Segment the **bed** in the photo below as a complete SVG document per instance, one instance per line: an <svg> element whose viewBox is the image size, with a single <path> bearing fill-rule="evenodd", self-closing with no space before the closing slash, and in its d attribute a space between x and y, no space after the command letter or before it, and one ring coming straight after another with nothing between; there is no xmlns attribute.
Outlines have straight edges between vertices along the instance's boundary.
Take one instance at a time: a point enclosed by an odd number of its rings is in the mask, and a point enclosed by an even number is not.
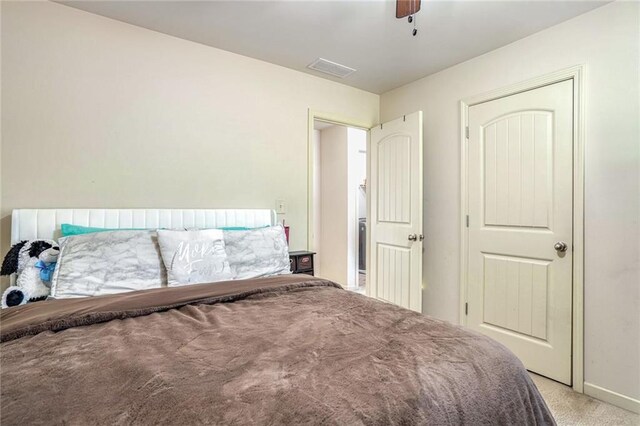
<svg viewBox="0 0 640 426"><path fill-rule="evenodd" d="M282 275L269 277L153 289L114 295L43 301L0 311L0 376L2 387L0 423L4 424L405 424L450 425L465 424L555 424L547 406L519 360L505 348L489 338L451 324L345 290L333 282L305 275ZM223 217L228 227L239 223L261 226L275 223L275 215L270 211L220 214L216 212L142 211L135 213L74 213L73 219L43 210L14 213L15 239L54 236L62 220L103 227L162 226L220 226L220 222L212 223L213 217ZM122 217L138 217L139 223L122 221Z"/></svg>

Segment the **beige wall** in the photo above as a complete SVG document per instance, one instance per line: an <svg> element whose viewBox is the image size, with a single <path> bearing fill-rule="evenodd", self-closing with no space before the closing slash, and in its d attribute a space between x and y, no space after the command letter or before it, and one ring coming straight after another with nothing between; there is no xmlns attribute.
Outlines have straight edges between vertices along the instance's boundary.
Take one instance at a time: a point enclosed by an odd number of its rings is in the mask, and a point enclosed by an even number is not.
<svg viewBox="0 0 640 426"><path fill-rule="evenodd" d="M379 96L299 72L101 17L51 2L2 2L2 200L2 255L8 249L10 210L20 207L78 207L275 208L275 199L287 201L286 221L291 227L291 245L294 250L307 248L307 133L308 109L328 112L373 125L378 121Z"/></svg>
<svg viewBox="0 0 640 426"><path fill-rule="evenodd" d="M324 129L320 131L319 146L320 157L319 164L321 171L320 193L316 200L320 201L319 232L320 237L318 241L314 241L316 250L321 254L320 276L337 282L344 286L348 285L348 215L348 195L347 191L348 171L348 127L335 125Z"/></svg>
<svg viewBox="0 0 640 426"><path fill-rule="evenodd" d="M366 175L363 155L358 151L366 149L367 134L365 130L335 125L316 132L314 145L317 155L314 165L314 204L315 220L314 250L320 255L316 257L317 275L335 281L346 287L357 287L357 258L358 228L357 206L359 187Z"/></svg>
<svg viewBox="0 0 640 426"><path fill-rule="evenodd" d="M321 190L322 176L320 142L320 130L314 129L312 142L313 160L312 193L313 198L312 203L313 231L312 240L313 247L308 249L315 251L314 262L314 270L317 276L321 276L322 266L322 252L319 250L321 246L321 222L322 194Z"/></svg>
<svg viewBox="0 0 640 426"><path fill-rule="evenodd" d="M2 95L2 54L1 37L0 39L0 213L3 211L2 208L3 203L2 196L2 151L1 147L2 143L2 101L1 103ZM5 252L4 248L4 244L2 241L2 237L5 233L4 231L5 223L2 219L2 215L0 214L0 256L3 256ZM0 36L2 33L2 8L0 2ZM4 286L2 282L0 282L0 288L4 290Z"/></svg>
<svg viewBox="0 0 640 426"><path fill-rule="evenodd" d="M460 212L460 121L459 103L461 99L579 64L586 64L586 101L585 322L585 382L640 400L640 318L639 225L640 209L639 50L640 4L636 2L618 2L600 8L502 48L384 94L381 98L381 120L386 121L416 110L424 110L425 211L424 312L457 323L459 306Z"/></svg>

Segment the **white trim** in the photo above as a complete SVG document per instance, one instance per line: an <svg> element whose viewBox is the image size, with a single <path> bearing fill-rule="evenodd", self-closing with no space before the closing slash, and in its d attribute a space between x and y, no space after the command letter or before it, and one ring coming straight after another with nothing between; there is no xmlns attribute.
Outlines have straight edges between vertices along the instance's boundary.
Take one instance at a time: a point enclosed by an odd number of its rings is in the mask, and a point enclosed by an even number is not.
<svg viewBox="0 0 640 426"><path fill-rule="evenodd" d="M314 193L313 188L314 160L313 143L314 121L316 120L337 125L362 129L367 131L367 152L369 152L369 130L377 123L367 122L363 122L336 114L331 113L327 113L309 109L308 114L307 153L308 163L307 167L308 171L307 182L307 249L311 251L315 251L314 230L314 213L313 205ZM369 262L369 231L370 227L368 225L366 237L366 263L368 268ZM370 296L369 274L366 274L366 294ZM370 217L370 204L367 192L367 217ZM368 177L369 175L369 155L367 155L367 162L366 171ZM356 268L356 281L358 278L358 268Z"/></svg>
<svg viewBox="0 0 640 426"><path fill-rule="evenodd" d="M468 123L468 110L470 106L567 80L574 79L574 155L573 220L574 246L573 261L572 356L572 386L575 391L582 393L584 385L584 231L584 191L585 91L585 65L578 65L573 67L465 99L460 101L461 178L461 209L460 224L461 234L460 285L459 318L460 324L466 325L465 304L467 300L468 270L468 229L466 225L466 216L468 212L467 158L466 127Z"/></svg>
<svg viewBox="0 0 640 426"><path fill-rule="evenodd" d="M584 384L584 393L592 397L632 412L640 414L640 400L629 397L593 384L586 382Z"/></svg>

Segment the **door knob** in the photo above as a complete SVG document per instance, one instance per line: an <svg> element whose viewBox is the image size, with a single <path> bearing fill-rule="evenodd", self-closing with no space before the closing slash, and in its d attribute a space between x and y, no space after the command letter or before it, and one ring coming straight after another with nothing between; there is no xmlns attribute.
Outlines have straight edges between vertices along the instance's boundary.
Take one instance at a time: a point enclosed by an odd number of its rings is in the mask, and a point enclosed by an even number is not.
<svg viewBox="0 0 640 426"><path fill-rule="evenodd" d="M417 234L409 234L408 239L410 241L417 241L418 237Z"/></svg>
<svg viewBox="0 0 640 426"><path fill-rule="evenodd" d="M568 247L566 243L564 242L558 242L554 244L554 249L559 252L566 252Z"/></svg>

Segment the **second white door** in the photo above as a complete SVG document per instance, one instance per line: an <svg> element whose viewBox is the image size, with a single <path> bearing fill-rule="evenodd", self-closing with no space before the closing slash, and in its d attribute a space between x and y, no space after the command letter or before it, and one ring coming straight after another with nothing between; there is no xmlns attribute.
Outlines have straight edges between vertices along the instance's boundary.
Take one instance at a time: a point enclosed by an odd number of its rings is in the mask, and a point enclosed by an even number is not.
<svg viewBox="0 0 640 426"><path fill-rule="evenodd" d="M419 111L371 129L370 138L370 171L369 175L370 187L370 231L368 283L369 295L418 312L422 311L422 213L423 188L422 153L422 112Z"/></svg>
<svg viewBox="0 0 640 426"><path fill-rule="evenodd" d="M573 79L469 107L468 116L469 133L468 144L468 302L467 325L503 343L521 359L527 369L567 384L571 383L572 310L573 101Z"/></svg>

